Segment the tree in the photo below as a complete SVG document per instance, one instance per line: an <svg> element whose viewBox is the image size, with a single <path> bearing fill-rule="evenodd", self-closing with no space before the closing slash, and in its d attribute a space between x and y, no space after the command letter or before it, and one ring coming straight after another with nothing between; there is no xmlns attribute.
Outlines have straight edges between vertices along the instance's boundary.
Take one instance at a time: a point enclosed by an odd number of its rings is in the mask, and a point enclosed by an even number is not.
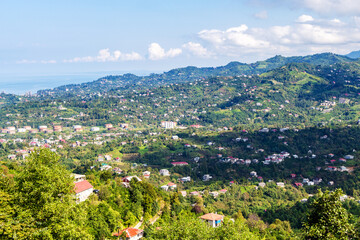
<svg viewBox="0 0 360 240"><path fill-rule="evenodd" d="M339 197L343 195L342 189L338 189L333 192L326 191L324 194L320 189L318 193L319 197L313 202L311 211L308 217L308 221L304 224L305 228L305 239L317 239L321 240L338 239L356 239L355 233L354 226L349 223L349 215L345 208L343 208Z"/></svg>
<svg viewBox="0 0 360 240"><path fill-rule="evenodd" d="M6 211L11 214L1 225L10 226L6 232L0 233L0 238L12 239L93 239L88 233L87 229L83 224L81 219L86 213L80 208L76 208L76 204L74 198L74 188L73 179L68 171L58 163L60 157L48 149L37 149L28 158L23 168L19 170L15 177L15 186L13 190L13 197L9 198L4 194L5 200L8 198L9 200L0 204L13 211Z"/></svg>

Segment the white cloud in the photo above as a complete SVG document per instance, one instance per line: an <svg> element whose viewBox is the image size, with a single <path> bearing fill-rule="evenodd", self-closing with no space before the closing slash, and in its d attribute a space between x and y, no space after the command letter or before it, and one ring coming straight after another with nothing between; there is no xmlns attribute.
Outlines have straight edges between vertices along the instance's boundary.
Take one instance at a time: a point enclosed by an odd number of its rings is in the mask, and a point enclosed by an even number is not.
<svg viewBox="0 0 360 240"><path fill-rule="evenodd" d="M21 60L15 62L18 64L34 64L38 63L45 64L54 64L58 62L55 60L39 60L41 61L34 60L30 60L25 59Z"/></svg>
<svg viewBox="0 0 360 240"><path fill-rule="evenodd" d="M316 50L332 51L336 53L350 51L360 45L360 29L358 24L360 24L360 18L354 17L351 23L343 22L338 19L315 19L311 16L307 15L301 15L291 25L273 26L266 28L250 28L246 25L242 25L224 30L217 29L203 30L198 33L198 37L204 41L204 45L208 50L218 55L235 56L240 57L246 55L263 56L265 55L270 56L274 54L293 55L298 55L311 54L316 52Z"/></svg>
<svg viewBox="0 0 360 240"><path fill-rule="evenodd" d="M121 51L117 50L112 53L110 52L108 48L104 49L99 50L98 55L94 57L95 56L76 57L72 59L66 60L63 61L68 63L85 62L108 62L125 61L129 61L142 60L143 58L140 54L135 52L127 53L122 53Z"/></svg>
<svg viewBox="0 0 360 240"><path fill-rule="evenodd" d="M360 14L360 4L358 0L296 0L297 3L309 9L319 13L326 14L337 14L341 15L354 14Z"/></svg>
<svg viewBox="0 0 360 240"><path fill-rule="evenodd" d="M182 47L187 50L191 53L196 56L203 57L209 57L213 54L210 52L204 47L199 43L191 42L189 42L185 44L184 43Z"/></svg>
<svg viewBox="0 0 360 240"><path fill-rule="evenodd" d="M302 16L298 17L297 22L303 23L307 22L311 22L315 20L314 19L312 16L306 15L300 15Z"/></svg>
<svg viewBox="0 0 360 240"><path fill-rule="evenodd" d="M177 56L181 54L182 52L182 50L178 48L172 48L167 51L166 51L157 43L151 43L148 48L149 58L151 60L160 60L166 58L172 58Z"/></svg>
<svg viewBox="0 0 360 240"><path fill-rule="evenodd" d="M215 48L220 50L238 48L242 48L247 50L245 51L257 51L261 49L269 47L269 42L263 39L257 38L258 30L260 29L250 29L244 24L237 27L230 28L224 31L214 29L210 30L203 30L198 33L198 35L201 39L206 41L212 44Z"/></svg>
<svg viewBox="0 0 360 240"><path fill-rule="evenodd" d="M264 11L259 12L255 14L254 15L255 18L262 19L267 19L268 18L268 14L267 11L264 10Z"/></svg>

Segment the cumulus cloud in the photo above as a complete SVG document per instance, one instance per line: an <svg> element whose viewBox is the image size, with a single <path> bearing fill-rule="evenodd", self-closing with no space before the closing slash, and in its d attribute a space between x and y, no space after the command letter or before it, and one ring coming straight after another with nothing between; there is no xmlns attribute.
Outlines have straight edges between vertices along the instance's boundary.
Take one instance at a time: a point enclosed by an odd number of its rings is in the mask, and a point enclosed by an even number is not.
<svg viewBox="0 0 360 240"><path fill-rule="evenodd" d="M267 40L256 37L258 29L250 29L244 24L237 27L230 28L224 31L215 29L209 30L203 30L198 33L198 35L201 39L206 41L212 44L218 49L227 49L236 47L241 48L245 48L249 50L261 49L269 47L269 43Z"/></svg>
<svg viewBox="0 0 360 240"><path fill-rule="evenodd" d="M179 48L172 48L167 51L161 47L158 43L152 43L149 45L148 52L150 61L151 60L160 60L166 58L172 58L177 56L181 54L182 52L183 51Z"/></svg>
<svg viewBox="0 0 360 240"><path fill-rule="evenodd" d="M311 22L315 20L314 19L312 16L306 15L302 15L298 17L297 22L303 23L307 22Z"/></svg>
<svg viewBox="0 0 360 240"><path fill-rule="evenodd" d="M264 10L264 11L259 12L254 14L254 17L260 19L267 19L268 18L268 14L267 11Z"/></svg>
<svg viewBox="0 0 360 240"><path fill-rule="evenodd" d="M107 62L126 61L131 61L140 60L144 58L137 52L125 53L120 52L122 51L117 50L112 53L110 51L107 47L106 49L100 49L97 56L94 56L76 57L72 59L65 60L63 61L68 63L85 62Z"/></svg>
<svg viewBox="0 0 360 240"><path fill-rule="evenodd" d="M279 54L291 55L298 54L310 54L315 52L320 49L325 51L344 52L360 47L360 30L357 24L360 24L360 18L354 17L351 23L347 23L343 22L338 19L316 19L309 15L300 15L291 25L273 26L266 28L250 28L246 25L242 25L224 30L217 29L203 30L198 33L198 37L203 40L207 49L214 52L218 55L237 56L254 53L259 56L264 53L268 55Z"/></svg>
<svg viewBox="0 0 360 240"><path fill-rule="evenodd" d="M192 54L196 56L203 57L209 57L213 54L210 52L204 47L199 43L191 42L189 42L185 44L184 43L182 47L188 51Z"/></svg>

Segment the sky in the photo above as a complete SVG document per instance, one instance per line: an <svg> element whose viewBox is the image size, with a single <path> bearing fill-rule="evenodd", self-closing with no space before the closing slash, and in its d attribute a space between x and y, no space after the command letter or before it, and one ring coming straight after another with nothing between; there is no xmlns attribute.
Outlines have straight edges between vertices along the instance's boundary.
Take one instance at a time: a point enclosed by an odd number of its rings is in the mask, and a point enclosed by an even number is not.
<svg viewBox="0 0 360 240"><path fill-rule="evenodd" d="M216 66L225 65L232 60L248 63L266 59L275 55L294 56L326 52L345 54L360 49L360 0L174 0L64 0L58 1L40 0L13 0L0 2L0 81L10 81L15 76L38 76L75 74L99 72L103 73L124 72L143 73L167 71L173 68L188 66Z"/></svg>

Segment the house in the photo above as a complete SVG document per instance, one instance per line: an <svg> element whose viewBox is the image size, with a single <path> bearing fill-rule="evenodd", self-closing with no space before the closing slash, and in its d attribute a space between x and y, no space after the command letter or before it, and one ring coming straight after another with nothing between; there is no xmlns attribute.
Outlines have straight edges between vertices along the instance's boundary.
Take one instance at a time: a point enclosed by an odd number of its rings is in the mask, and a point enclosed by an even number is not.
<svg viewBox="0 0 360 240"><path fill-rule="evenodd" d="M339 171L343 172L348 171L348 168L344 166L341 166L339 169Z"/></svg>
<svg viewBox="0 0 360 240"><path fill-rule="evenodd" d="M194 192L190 192L190 196L199 196L200 195L198 191L192 191Z"/></svg>
<svg viewBox="0 0 360 240"><path fill-rule="evenodd" d="M219 192L215 191L208 193L215 198L219 195Z"/></svg>
<svg viewBox="0 0 360 240"><path fill-rule="evenodd" d="M78 132L83 130L82 126L80 125L74 125L73 128L75 132Z"/></svg>
<svg viewBox="0 0 360 240"><path fill-rule="evenodd" d="M213 177L211 175L207 174L206 173L203 177L203 181L208 181Z"/></svg>
<svg viewBox="0 0 360 240"><path fill-rule="evenodd" d="M260 185L258 186L264 188L266 185L266 183L262 182L261 182L257 185Z"/></svg>
<svg viewBox="0 0 360 240"><path fill-rule="evenodd" d="M224 194L228 191L226 189L222 189L218 191L220 192L218 193Z"/></svg>
<svg viewBox="0 0 360 240"><path fill-rule="evenodd" d="M291 178L296 178L296 174L290 174Z"/></svg>
<svg viewBox="0 0 360 240"><path fill-rule="evenodd" d="M337 171L337 167L332 166L328 166L327 169L329 171L334 172L332 171Z"/></svg>
<svg viewBox="0 0 360 240"><path fill-rule="evenodd" d="M72 174L72 175L75 179L74 183L75 182L79 182L85 180L86 180L86 176L85 175L77 174Z"/></svg>
<svg viewBox="0 0 360 240"><path fill-rule="evenodd" d="M167 129L175 128L177 124L176 122L166 121L162 121L161 123L161 127Z"/></svg>
<svg viewBox="0 0 360 240"><path fill-rule="evenodd" d="M115 167L114 169L113 167L113 172L116 174L121 174L123 172L119 167Z"/></svg>
<svg viewBox="0 0 360 240"><path fill-rule="evenodd" d="M166 169L161 169L159 172L160 175L163 176L170 176L170 174L168 170Z"/></svg>
<svg viewBox="0 0 360 240"><path fill-rule="evenodd" d="M354 156L352 155L347 155L343 157L347 160L351 160L354 159Z"/></svg>
<svg viewBox="0 0 360 240"><path fill-rule="evenodd" d="M180 138L176 135L175 135L171 137L173 140L178 140Z"/></svg>
<svg viewBox="0 0 360 240"><path fill-rule="evenodd" d="M86 180L82 180L84 181L75 182L75 189L74 187L75 193L77 195L75 195L77 203L85 201L90 196L93 191L93 186Z"/></svg>
<svg viewBox="0 0 360 240"><path fill-rule="evenodd" d="M184 197L188 196L187 195L187 192L185 191L180 191L181 195Z"/></svg>
<svg viewBox="0 0 360 240"><path fill-rule="evenodd" d="M275 184L279 187L280 187L284 188L285 186L286 185L282 182L278 182Z"/></svg>
<svg viewBox="0 0 360 240"><path fill-rule="evenodd" d="M151 172L149 171L145 171L141 174L143 174L143 177L149 179L147 178L151 178L150 177Z"/></svg>
<svg viewBox="0 0 360 240"><path fill-rule="evenodd" d="M123 182L127 182L130 183L132 179L133 178L138 179L136 180L141 181L141 179L139 177L135 176L126 176L128 177L124 177L122 180Z"/></svg>
<svg viewBox="0 0 360 240"><path fill-rule="evenodd" d="M111 124L105 124L105 128L108 130L112 130L113 129L113 125Z"/></svg>
<svg viewBox="0 0 360 240"><path fill-rule="evenodd" d="M111 166L106 164L102 164L101 168L100 166L100 171L104 171L108 170L112 168Z"/></svg>
<svg viewBox="0 0 360 240"><path fill-rule="evenodd" d="M304 185L302 183L296 182L295 181L295 186L298 187L302 187Z"/></svg>
<svg viewBox="0 0 360 240"><path fill-rule="evenodd" d="M172 162L171 164L174 166L184 166L189 164L186 162Z"/></svg>
<svg viewBox="0 0 360 240"><path fill-rule="evenodd" d="M166 191L170 190L168 189L172 190L176 189L177 185L174 183L170 182L166 185L161 186L162 189Z"/></svg>
<svg viewBox="0 0 360 240"><path fill-rule="evenodd" d="M124 232L126 233L126 237L125 239L121 238L118 239L123 240L137 240L142 238L143 236L143 230L134 228L127 228L125 229L120 231L116 233L113 233L112 236L118 237L122 236Z"/></svg>
<svg viewBox="0 0 360 240"><path fill-rule="evenodd" d="M182 182L190 182L191 181L191 177L189 176L185 177L183 177L179 180Z"/></svg>
<svg viewBox="0 0 360 240"><path fill-rule="evenodd" d="M225 216L214 213L210 213L206 214L200 217L200 219L201 219L208 222L208 224L212 227L218 227L221 223L222 222L223 222L224 217Z"/></svg>
<svg viewBox="0 0 360 240"><path fill-rule="evenodd" d="M91 127L90 131L100 131L100 128L98 127Z"/></svg>
<svg viewBox="0 0 360 240"><path fill-rule="evenodd" d="M54 125L53 127L53 131L56 132L61 132L62 130L62 126L60 125Z"/></svg>
<svg viewBox="0 0 360 240"><path fill-rule="evenodd" d="M250 171L250 176L253 177L257 177L257 172L253 171L251 173Z"/></svg>

